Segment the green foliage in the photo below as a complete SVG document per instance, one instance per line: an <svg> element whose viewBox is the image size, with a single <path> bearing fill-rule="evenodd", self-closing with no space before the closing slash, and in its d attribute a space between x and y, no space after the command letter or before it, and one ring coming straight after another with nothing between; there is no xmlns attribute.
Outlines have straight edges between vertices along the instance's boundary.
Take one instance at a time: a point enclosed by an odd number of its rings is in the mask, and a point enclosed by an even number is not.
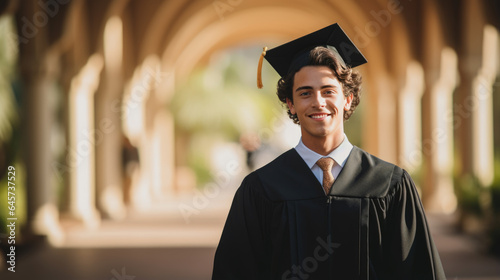
<svg viewBox="0 0 500 280"><path fill-rule="evenodd" d="M19 229L25 224L27 220L26 189L26 185L24 180L25 176L25 172L23 167L20 163L15 163L11 165L15 168L15 181L10 181L15 183L15 213L13 217L17 217L16 224L16 236L19 237L20 235ZM4 177L0 179L0 233L7 233L7 218L11 217L9 214L9 210L8 197L8 176L4 176Z"/></svg>
<svg viewBox="0 0 500 280"><path fill-rule="evenodd" d="M494 171L495 175L493 183L490 189L491 191L491 206L493 214L492 219L490 223L490 230L489 234L491 242L490 247L492 252L500 256L500 157L497 155L495 159Z"/></svg>
<svg viewBox="0 0 500 280"><path fill-rule="evenodd" d="M488 237L490 250L496 254L500 254L500 157L496 156L495 160L494 171L495 176L493 183L489 186L482 186L477 178L470 174L464 174L455 177L455 187L460 210L463 215L472 215L479 219L484 225L487 230L485 233Z"/></svg>
<svg viewBox="0 0 500 280"><path fill-rule="evenodd" d="M16 208L15 217L18 217L16 230L19 231L20 226L26 222L26 194L24 178L24 169L16 160L19 156L20 134L18 120L18 105L16 101L14 87L17 71L16 67L18 57L17 40L13 15L2 15L0 18L0 38L4 38L0 42L0 233L7 232L6 223L9 216L8 191L8 166L14 166L16 171L15 176L15 186L15 206ZM18 236L19 232L15 235Z"/></svg>
<svg viewBox="0 0 500 280"><path fill-rule="evenodd" d="M494 171L494 180L492 186L491 184L492 200L492 207L495 213L499 214L500 216L500 156L496 156L495 158Z"/></svg>
<svg viewBox="0 0 500 280"><path fill-rule="evenodd" d="M464 174L455 178L455 192L457 196L458 203L462 211L480 216L482 213L480 202L480 194L482 190L478 181L473 175L469 174Z"/></svg>
<svg viewBox="0 0 500 280"><path fill-rule="evenodd" d="M16 42L14 40L12 35L16 34L14 26L14 20L12 16L0 16L0 37L5 39L0 40L0 142L7 142L12 137L13 129L13 123L17 118L13 88L11 84L14 78L16 71L17 56L18 54Z"/></svg>

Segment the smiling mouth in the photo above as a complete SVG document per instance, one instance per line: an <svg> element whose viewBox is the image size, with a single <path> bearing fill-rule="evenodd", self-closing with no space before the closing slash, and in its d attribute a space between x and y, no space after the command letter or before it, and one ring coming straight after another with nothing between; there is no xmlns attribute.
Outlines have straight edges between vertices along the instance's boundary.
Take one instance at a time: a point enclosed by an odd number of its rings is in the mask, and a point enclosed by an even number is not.
<svg viewBox="0 0 500 280"><path fill-rule="evenodd" d="M309 115L310 118L315 119L322 119L327 117L331 115L329 114L324 113L322 114L313 114Z"/></svg>

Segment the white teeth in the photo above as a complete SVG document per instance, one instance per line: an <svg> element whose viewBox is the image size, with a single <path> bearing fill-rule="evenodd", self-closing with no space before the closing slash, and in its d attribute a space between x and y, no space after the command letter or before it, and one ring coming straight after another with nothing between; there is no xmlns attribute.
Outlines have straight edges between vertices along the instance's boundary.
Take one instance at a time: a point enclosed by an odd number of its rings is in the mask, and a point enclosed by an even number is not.
<svg viewBox="0 0 500 280"><path fill-rule="evenodd" d="M320 115L312 115L311 118L316 119L318 119L323 118L327 116L327 114L324 114Z"/></svg>

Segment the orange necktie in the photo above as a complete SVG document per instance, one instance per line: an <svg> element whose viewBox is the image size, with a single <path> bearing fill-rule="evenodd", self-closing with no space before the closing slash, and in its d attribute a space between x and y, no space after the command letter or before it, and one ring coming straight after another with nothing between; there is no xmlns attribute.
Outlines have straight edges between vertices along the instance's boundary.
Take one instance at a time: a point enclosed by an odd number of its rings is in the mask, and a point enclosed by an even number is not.
<svg viewBox="0 0 500 280"><path fill-rule="evenodd" d="M329 157L325 157L318 160L316 163L322 170L323 172L323 187L325 191L326 194L328 195L330 192L331 187L334 181L334 179L333 175L331 171L334 163L333 159Z"/></svg>

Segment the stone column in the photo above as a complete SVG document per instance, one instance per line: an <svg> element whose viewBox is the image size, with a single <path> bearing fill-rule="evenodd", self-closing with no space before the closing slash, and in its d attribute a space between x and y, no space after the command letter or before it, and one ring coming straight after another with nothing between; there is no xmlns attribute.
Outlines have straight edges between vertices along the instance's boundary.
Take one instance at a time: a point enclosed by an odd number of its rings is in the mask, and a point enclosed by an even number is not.
<svg viewBox="0 0 500 280"><path fill-rule="evenodd" d="M153 156L154 152L151 137L151 127L153 123L151 108L148 107L146 103L151 93L151 87L154 83L155 73L154 69L146 65L148 64L144 62L136 68L132 77L125 87L122 103L120 111L124 135L129 138L132 145L138 148L139 158L139 171L136 179L131 187L130 203L133 208L140 211L148 209L151 205L152 200L153 164Z"/></svg>
<svg viewBox="0 0 500 280"><path fill-rule="evenodd" d="M483 48L482 65L472 83L471 99L466 100L466 106L470 106L472 113L472 126L473 170L482 186L490 186L494 178L494 156L493 133L493 103L492 90L498 71L497 67L498 55L500 49L498 45L499 38L497 30L492 26L484 26L482 46Z"/></svg>
<svg viewBox="0 0 500 280"><path fill-rule="evenodd" d="M156 113L153 130L152 144L153 150L153 175L152 188L154 197L162 199L163 198L171 198L175 195L174 184L175 167L174 166L174 156L175 152L174 147L174 122L173 117L169 111L168 113L166 106L160 107Z"/></svg>
<svg viewBox="0 0 500 280"><path fill-rule="evenodd" d="M377 89L379 92L377 103L378 117L378 150L381 157L390 162L397 162L397 133L396 108L397 104L395 87L392 86L393 81L388 78L381 78L377 84Z"/></svg>
<svg viewBox="0 0 500 280"><path fill-rule="evenodd" d="M427 109L428 119L427 128L422 144L422 150L426 161L425 168L424 191L423 196L425 200L426 210L444 213L452 213L456 208L456 198L454 194L453 179L454 156L453 155L453 127L451 118L453 114L453 93L457 83L456 71L457 69L457 57L454 51L449 48L445 48L441 53L440 72L438 80L429 85Z"/></svg>
<svg viewBox="0 0 500 280"><path fill-rule="evenodd" d="M462 31L463 37L459 64L460 74L460 86L455 107L454 124L457 130L457 136L458 151L461 159L460 174L474 174L483 186L488 186L493 180L493 140L492 85L497 74L496 63L498 56L498 32L494 27L486 25L485 21L484 8L481 1L464 1L462 9L464 13Z"/></svg>
<svg viewBox="0 0 500 280"><path fill-rule="evenodd" d="M453 114L452 104L452 94L456 86L457 56L453 50L445 47L443 36L443 27L440 20L436 3L425 0L422 13L426 15L426 20L423 27L422 47L423 62L425 74L426 88L422 99L423 105L422 149L423 159L423 178L422 199L427 211L446 213L452 213L456 207L456 200L453 187L453 128L451 119Z"/></svg>
<svg viewBox="0 0 500 280"><path fill-rule="evenodd" d="M156 160L155 164L162 167L156 169L154 173L155 180L153 185L156 194L163 198L172 199L177 193L175 182L176 167L175 166L175 136L174 119L172 114L169 109L169 104L173 96L175 85L175 74L171 67L160 64L160 59L155 57L156 64L155 69L157 69L156 73L155 84L151 98L156 101L157 106L155 112L153 131Z"/></svg>
<svg viewBox="0 0 500 280"><path fill-rule="evenodd" d="M366 150L387 161L397 163L397 130L396 109L397 103L393 83L388 74L381 71L371 80L372 84L373 92L369 92L363 98L365 108L364 115L366 116L363 120L363 145Z"/></svg>
<svg viewBox="0 0 500 280"><path fill-rule="evenodd" d="M72 167L70 171L70 186L69 209L72 216L84 222L85 226L94 227L99 225L100 217L96 209L95 192L95 145L98 140L97 134L104 133L111 128L109 123L102 123L96 128L94 124L94 95L99 83L99 79L103 64L102 56L95 54L90 57L88 61L78 74L72 79L69 94L69 122L70 131L68 155L73 158Z"/></svg>
<svg viewBox="0 0 500 280"><path fill-rule="evenodd" d="M60 244L63 240L63 234L59 224L59 213L56 202L56 183L52 167L54 163L51 147L51 138L52 124L55 120L55 108L52 100L54 100L55 80L47 65L49 63L56 63L50 60L48 55L46 63L42 64L43 71L30 73L28 77L24 77L23 82L27 86L24 97L23 121L25 145L25 157L28 209L28 220L30 232L39 235L46 235L52 244Z"/></svg>
<svg viewBox="0 0 500 280"><path fill-rule="evenodd" d="M96 95L96 118L95 123L97 127L103 124L109 124L107 131L99 131L101 137L100 141L96 141L96 185L98 207L104 217L115 219L121 219L125 217L126 213L124 202L124 191L123 170L122 153L124 144L122 131L121 127L122 123L122 117L120 113L120 106L123 90L122 66L123 54L122 56L123 42L122 36L123 32L122 21L118 16L113 16L107 20L104 32L104 72L102 85Z"/></svg>
<svg viewBox="0 0 500 280"><path fill-rule="evenodd" d="M399 149L399 160L401 167L411 172L416 170L421 165L422 159L422 150L421 131L422 127L421 116L421 107L422 97L424 90L424 75L423 70L420 64L414 61L413 61L408 64L406 71L406 82L400 93L399 100L399 136L400 142Z"/></svg>

